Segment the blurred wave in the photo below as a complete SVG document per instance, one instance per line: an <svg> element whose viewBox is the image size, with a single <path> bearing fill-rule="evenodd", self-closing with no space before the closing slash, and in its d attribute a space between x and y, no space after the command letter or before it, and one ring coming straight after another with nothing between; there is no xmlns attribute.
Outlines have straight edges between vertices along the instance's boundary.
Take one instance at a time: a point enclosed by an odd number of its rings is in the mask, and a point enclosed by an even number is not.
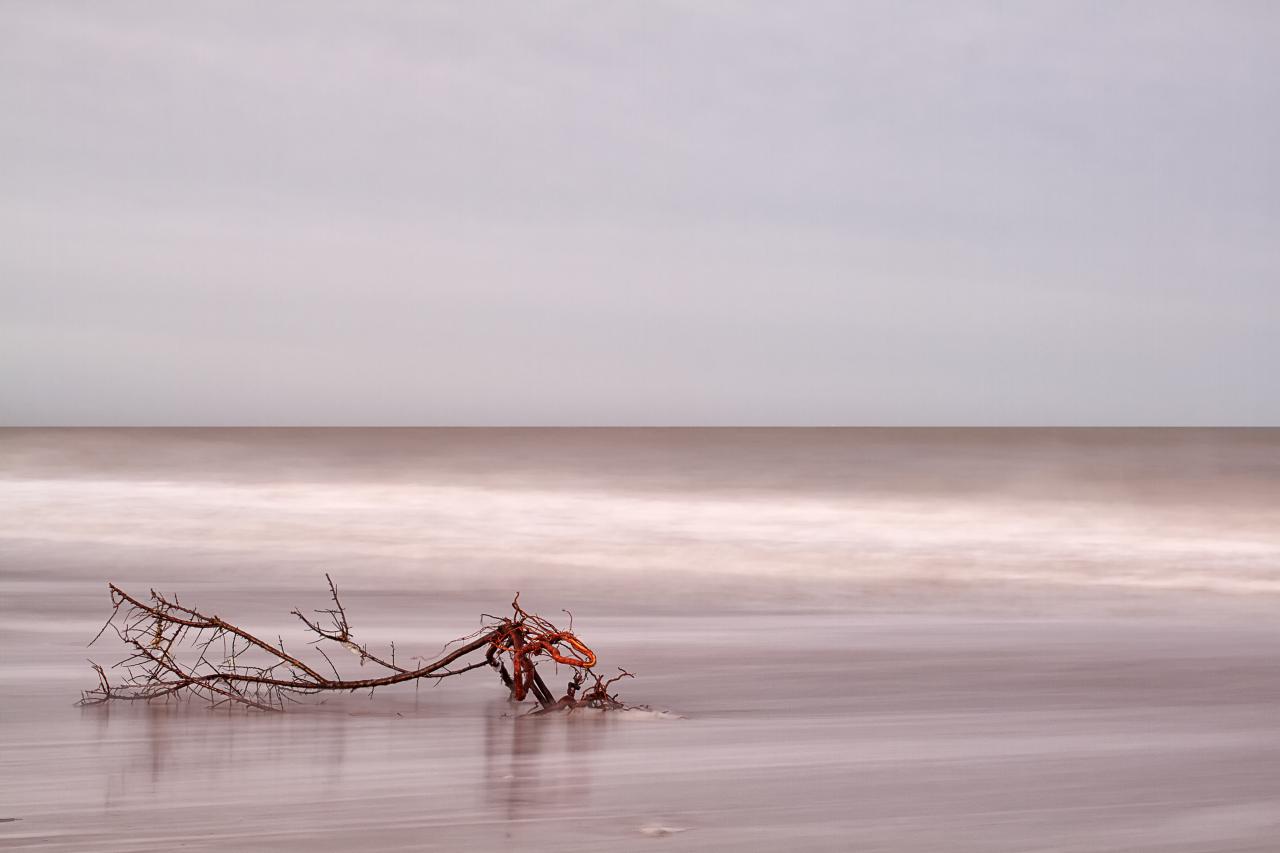
<svg viewBox="0 0 1280 853"><path fill-rule="evenodd" d="M1252 593L1280 593L1280 430L346 430L332 431L146 430L46 431L3 433L0 538L31 555L47 549L123 548L145 564L149 552L248 553L277 576L314 572L317 561L455 586L486 580L512 583L524 575L590 577L643 585L649 575L827 586L899 583L1015 583Z"/></svg>

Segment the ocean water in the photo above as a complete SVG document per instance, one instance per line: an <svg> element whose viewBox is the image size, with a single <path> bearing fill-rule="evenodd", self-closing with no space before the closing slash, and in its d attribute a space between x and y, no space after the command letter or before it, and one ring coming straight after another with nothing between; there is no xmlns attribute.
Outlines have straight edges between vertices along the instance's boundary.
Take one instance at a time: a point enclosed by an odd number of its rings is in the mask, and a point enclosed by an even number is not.
<svg viewBox="0 0 1280 853"><path fill-rule="evenodd" d="M0 819L0 848L55 850L324 850L653 849L960 851L1274 851L1280 848L1280 430L462 430L3 430L0 438ZM94 683L86 657L108 665L121 655L107 638L85 649L108 612L105 584L168 591L265 634L298 638L287 611L325 605L324 572L338 581L360 640L428 656L522 593L522 603L574 625L603 661L637 672L622 697L653 712L525 718L486 670L433 685L313 701L281 715L212 712L198 704L76 708L77 691Z"/></svg>

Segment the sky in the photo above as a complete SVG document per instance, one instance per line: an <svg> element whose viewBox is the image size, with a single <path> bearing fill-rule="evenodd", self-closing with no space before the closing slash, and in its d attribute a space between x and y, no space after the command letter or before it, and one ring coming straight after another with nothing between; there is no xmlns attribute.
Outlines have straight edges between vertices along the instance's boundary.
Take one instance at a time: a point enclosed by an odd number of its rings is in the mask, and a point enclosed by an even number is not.
<svg viewBox="0 0 1280 853"><path fill-rule="evenodd" d="M655 2L61 2L0 0L0 425L1278 425L1280 413L1280 4L1272 2Z"/></svg>

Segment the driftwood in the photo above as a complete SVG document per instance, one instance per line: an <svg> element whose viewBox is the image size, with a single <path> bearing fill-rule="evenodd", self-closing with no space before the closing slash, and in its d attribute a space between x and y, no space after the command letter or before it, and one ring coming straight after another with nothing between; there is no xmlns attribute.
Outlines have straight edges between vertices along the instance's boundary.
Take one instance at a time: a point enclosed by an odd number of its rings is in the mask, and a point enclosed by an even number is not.
<svg viewBox="0 0 1280 853"><path fill-rule="evenodd" d="M111 668L124 673L114 685L103 667L90 660L99 680L98 687L82 692L81 705L92 705L114 700L151 702L194 697L208 700L213 707L238 705L265 711L281 711L300 696L329 692L366 690L425 679L444 679L483 667L495 669L515 702L532 696L540 706L535 713L583 707L614 709L624 707L608 690L618 679L633 676L628 671L607 680L593 672L598 657L570 630L563 630L520 606L518 592L509 617L484 616L484 627L445 646L456 646L432 662L406 667L397 663L394 642L387 657L378 656L354 639L351 625L333 580L327 576L333 607L315 611L310 618L299 610L292 611L313 637L309 642L326 662L324 666L310 664L286 649L282 636L273 644L215 615L209 615L153 590L144 601L109 583L112 613L90 646L111 628L132 654ZM323 646L336 643L381 673L373 677L353 679L342 676ZM539 659L569 666L573 672L566 694L557 700L537 670Z"/></svg>

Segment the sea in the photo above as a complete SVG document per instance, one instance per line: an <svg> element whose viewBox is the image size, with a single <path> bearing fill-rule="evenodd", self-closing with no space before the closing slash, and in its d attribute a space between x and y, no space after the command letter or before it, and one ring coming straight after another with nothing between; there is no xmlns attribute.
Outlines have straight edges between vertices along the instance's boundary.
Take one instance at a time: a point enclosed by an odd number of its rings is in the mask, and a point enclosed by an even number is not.
<svg viewBox="0 0 1280 853"><path fill-rule="evenodd" d="M987 853L1280 851L1280 429L589 429L0 429L0 849L57 851L786 850ZM140 597L158 591L316 656L292 611L330 607L326 574L337 585L360 643L427 658L519 601L588 642L603 673L635 673L615 685L628 710L529 715L491 672L304 701L276 714L188 701L77 706L80 694L127 654L111 631L89 645L111 611L108 581ZM359 678L360 659L347 655L335 664ZM569 676L547 668L553 687Z"/></svg>

